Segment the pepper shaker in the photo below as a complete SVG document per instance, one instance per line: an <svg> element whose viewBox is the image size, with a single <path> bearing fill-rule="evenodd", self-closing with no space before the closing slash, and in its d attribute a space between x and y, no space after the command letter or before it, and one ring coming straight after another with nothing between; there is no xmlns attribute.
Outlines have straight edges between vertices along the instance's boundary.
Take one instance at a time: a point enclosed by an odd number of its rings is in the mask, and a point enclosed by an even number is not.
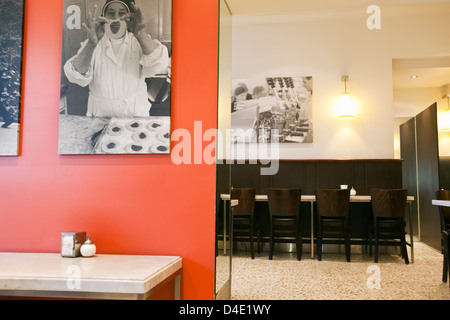
<svg viewBox="0 0 450 320"><path fill-rule="evenodd" d="M81 255L84 257L89 257L93 256L96 252L96 247L92 240L90 240L90 234L87 239L80 249Z"/></svg>

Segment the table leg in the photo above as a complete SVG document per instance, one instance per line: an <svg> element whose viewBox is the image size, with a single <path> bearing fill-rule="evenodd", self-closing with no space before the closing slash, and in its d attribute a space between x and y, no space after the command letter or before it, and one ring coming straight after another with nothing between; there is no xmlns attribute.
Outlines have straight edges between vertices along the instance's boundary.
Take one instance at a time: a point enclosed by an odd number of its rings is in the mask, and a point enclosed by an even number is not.
<svg viewBox="0 0 450 320"><path fill-rule="evenodd" d="M311 239L311 258L314 258L314 212L313 207L314 201L312 201L310 202L311 208L310 207L311 221L311 229L310 233Z"/></svg>
<svg viewBox="0 0 450 320"><path fill-rule="evenodd" d="M413 224L412 217L411 202L409 202L409 216L410 234L410 238L411 256L411 263L415 262L414 261L414 248L413 231Z"/></svg>
<svg viewBox="0 0 450 320"><path fill-rule="evenodd" d="M175 277L174 282L174 299L176 300L180 300L181 284L180 277L181 279L181 274L179 274Z"/></svg>
<svg viewBox="0 0 450 320"><path fill-rule="evenodd" d="M227 201L225 200L222 202L224 203L223 218L223 250L224 256L226 253L226 249L227 251L226 244L227 246L226 235L226 223L227 205Z"/></svg>

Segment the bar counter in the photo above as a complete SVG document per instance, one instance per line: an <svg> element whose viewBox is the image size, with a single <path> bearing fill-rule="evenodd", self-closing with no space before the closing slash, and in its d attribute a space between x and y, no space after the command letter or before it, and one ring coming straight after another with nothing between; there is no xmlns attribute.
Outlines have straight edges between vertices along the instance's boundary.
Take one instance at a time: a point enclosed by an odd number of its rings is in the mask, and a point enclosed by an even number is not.
<svg viewBox="0 0 450 320"><path fill-rule="evenodd" d="M314 258L314 203L316 199L315 195L301 195L301 202L310 202L310 209L311 223L310 227L311 237L311 257ZM371 199L371 195L355 195L350 197L350 203L370 203ZM414 251L413 228L413 224L409 222L409 228L410 242L406 243L411 247L411 262L414 262ZM223 201L223 207L224 213L227 212L227 203L230 199L230 194L226 194L222 193L224 194L220 194L220 200ZM414 196L407 196L408 210L408 217L409 221L412 221L411 205L414 200ZM255 202L267 202L268 200L267 195L261 195L256 194L255 197ZM226 225L224 225L224 247L226 247Z"/></svg>

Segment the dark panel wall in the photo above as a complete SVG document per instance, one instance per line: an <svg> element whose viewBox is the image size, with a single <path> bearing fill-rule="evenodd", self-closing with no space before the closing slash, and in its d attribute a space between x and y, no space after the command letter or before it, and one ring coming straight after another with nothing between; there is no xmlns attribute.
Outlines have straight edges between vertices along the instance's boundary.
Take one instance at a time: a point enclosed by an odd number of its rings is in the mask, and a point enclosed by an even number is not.
<svg viewBox="0 0 450 320"><path fill-rule="evenodd" d="M411 119L400 126L401 154L401 158L404 160L402 168L403 178L403 187L408 189L408 194L414 196L417 200L417 178L416 157L415 118L411 118ZM412 219L414 234L418 236L418 202L416 201L412 207Z"/></svg>
<svg viewBox="0 0 450 320"><path fill-rule="evenodd" d="M440 226L437 208L431 204L432 199L435 199L435 192L439 187L439 167L438 144L437 121L437 104L435 103L416 116L417 162L418 171L419 199L419 209L420 227L421 241L437 249L440 249Z"/></svg>

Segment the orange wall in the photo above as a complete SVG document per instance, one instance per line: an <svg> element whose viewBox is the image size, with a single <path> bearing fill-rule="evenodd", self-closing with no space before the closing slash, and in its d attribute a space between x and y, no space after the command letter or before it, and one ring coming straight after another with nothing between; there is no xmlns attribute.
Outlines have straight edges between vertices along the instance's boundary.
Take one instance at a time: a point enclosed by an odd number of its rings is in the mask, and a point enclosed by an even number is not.
<svg viewBox="0 0 450 320"><path fill-rule="evenodd" d="M210 299L214 297L214 249L215 165L174 165L168 155L116 156L99 155L93 156L58 156L58 124L60 65L63 0L27 0L25 11L25 33L21 156L0 158L0 251L17 252L60 252L60 233L67 231L85 231L92 235L98 253L125 254L179 255L183 258L182 299ZM217 111L218 1L204 0L173 0L172 129L185 128L193 132L194 121L203 120L203 130L216 127ZM170 290L163 290L158 298L170 298Z"/></svg>

